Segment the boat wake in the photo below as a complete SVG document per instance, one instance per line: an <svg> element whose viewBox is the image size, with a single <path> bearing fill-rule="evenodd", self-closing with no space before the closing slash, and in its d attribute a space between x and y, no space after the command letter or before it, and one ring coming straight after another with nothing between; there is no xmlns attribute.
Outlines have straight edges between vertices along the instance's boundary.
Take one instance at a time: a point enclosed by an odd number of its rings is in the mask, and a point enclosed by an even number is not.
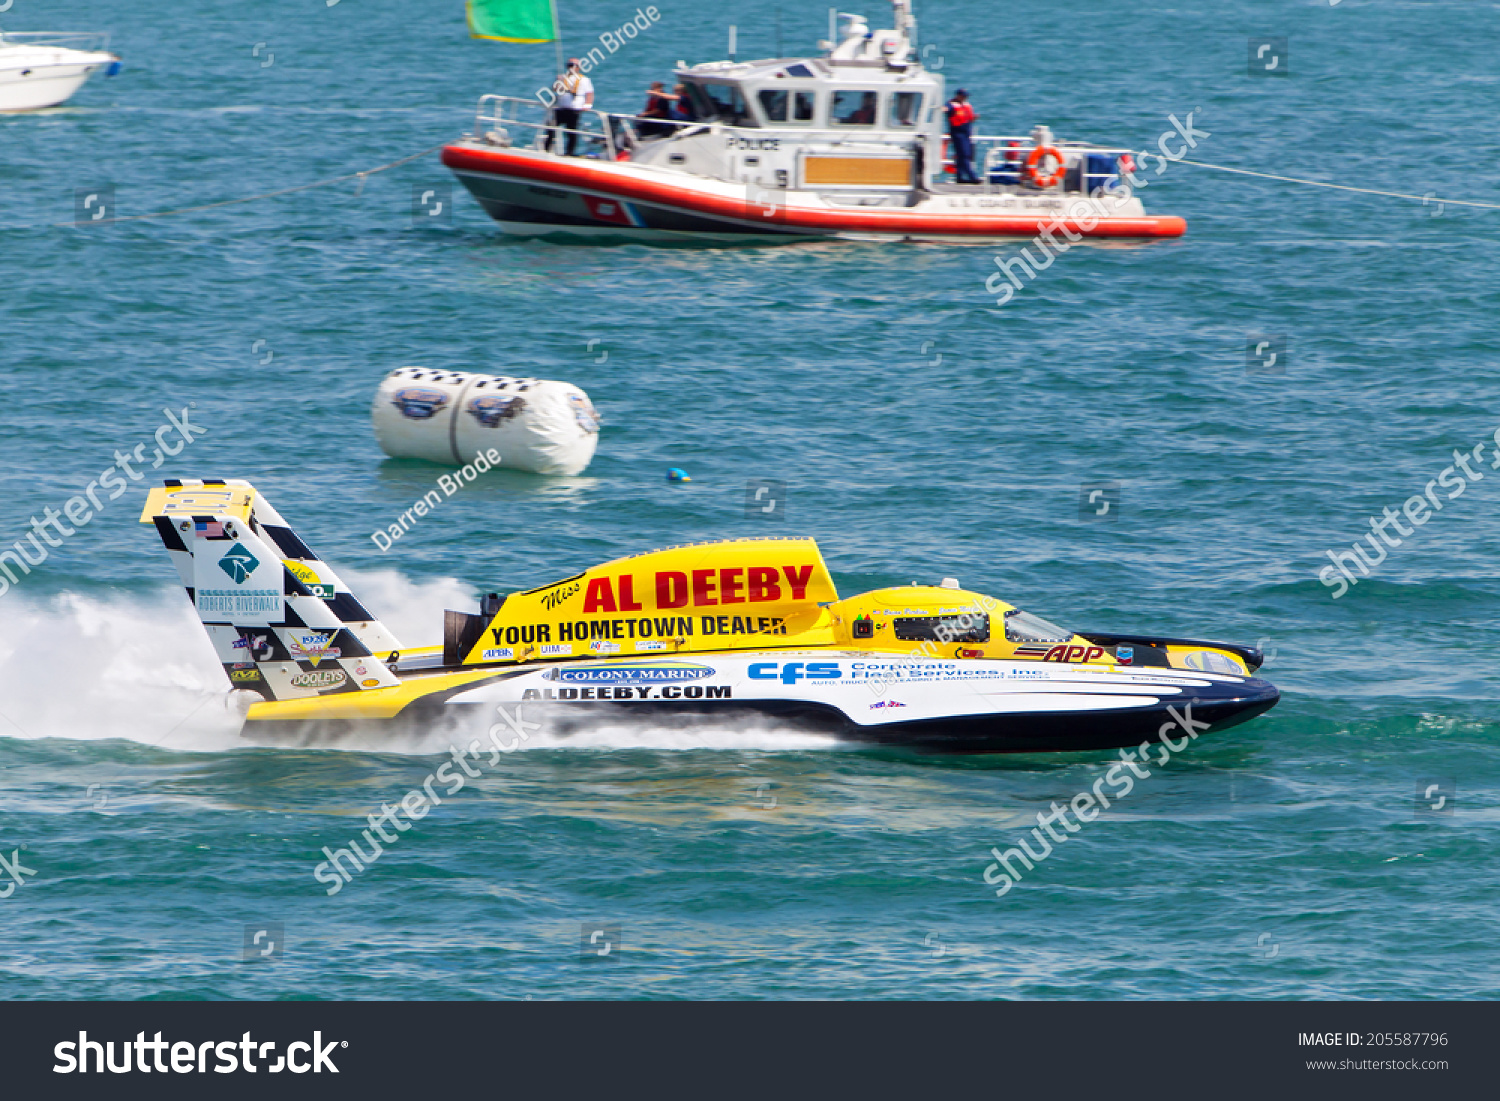
<svg viewBox="0 0 1500 1101"><path fill-rule="evenodd" d="M243 713L254 696L228 688L223 669L181 589L173 586L146 595L98 597L68 592L37 600L20 591L8 595L0 628L0 736L21 739L124 740L175 751L218 752L249 748L256 743L240 736ZM612 720L544 727L522 740L507 731L498 738L518 752L552 749L709 749L796 750L831 746L833 740L753 716L735 719L687 716L676 719ZM415 582L395 571L344 571L399 639L414 645L430 642L435 608L472 606L474 593L455 579ZM326 736L313 729L297 746L418 755L442 754L478 739L490 746L489 729L501 717L486 713L418 727L387 724Z"/></svg>

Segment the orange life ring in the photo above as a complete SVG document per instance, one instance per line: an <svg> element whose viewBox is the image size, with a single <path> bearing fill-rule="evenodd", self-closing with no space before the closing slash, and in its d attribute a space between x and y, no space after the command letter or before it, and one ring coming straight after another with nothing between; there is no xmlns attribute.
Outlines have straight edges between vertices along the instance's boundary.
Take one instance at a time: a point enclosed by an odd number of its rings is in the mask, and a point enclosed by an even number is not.
<svg viewBox="0 0 1500 1101"><path fill-rule="evenodd" d="M1061 182L1066 173L1066 165L1062 155L1057 149L1049 146L1036 146L1025 160L1024 170L1026 177L1039 188L1049 188ZM1038 173L1037 166L1043 157L1051 155L1057 162L1056 170L1049 176L1043 177Z"/></svg>

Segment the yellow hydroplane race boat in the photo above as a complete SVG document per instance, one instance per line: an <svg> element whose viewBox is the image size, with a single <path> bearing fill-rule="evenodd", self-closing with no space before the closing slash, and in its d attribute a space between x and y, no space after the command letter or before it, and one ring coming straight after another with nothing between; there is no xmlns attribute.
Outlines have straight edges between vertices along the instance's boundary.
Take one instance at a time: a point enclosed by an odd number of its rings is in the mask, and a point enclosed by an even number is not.
<svg viewBox="0 0 1500 1101"><path fill-rule="evenodd" d="M1243 722L1276 704L1278 689L1253 675L1262 658L1256 648L1177 639L1070 631L945 578L940 585L893 587L840 599L814 540L803 538L742 539L676 547L612 561L538 589L483 598L479 613L445 611L442 645L404 647L247 481L172 481L150 492L141 521L155 524L233 687L256 693L242 733L257 740L319 740L360 725L395 721L428 725L459 715L525 709L528 719L575 722L629 716L761 716L855 740L957 753L1108 749L1138 745L1169 726L1193 735Z"/></svg>

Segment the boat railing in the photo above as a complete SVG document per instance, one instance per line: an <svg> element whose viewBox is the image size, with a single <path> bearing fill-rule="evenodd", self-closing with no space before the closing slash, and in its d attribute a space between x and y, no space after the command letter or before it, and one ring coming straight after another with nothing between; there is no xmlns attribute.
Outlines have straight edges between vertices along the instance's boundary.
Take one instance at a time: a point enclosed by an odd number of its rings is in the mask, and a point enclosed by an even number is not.
<svg viewBox="0 0 1500 1101"><path fill-rule="evenodd" d="M1053 139L1044 145L1062 156L1065 176L1055 190L1095 195L1103 191L1117 192L1122 185L1121 158L1130 156L1132 151L1127 148ZM1030 186L1024 170L1027 160L1039 146L1032 135L975 135L972 139L974 150L974 170L987 190L999 187ZM945 164L952 161L953 152L950 144L946 151ZM1127 161L1124 172L1131 170Z"/></svg>
<svg viewBox="0 0 1500 1101"><path fill-rule="evenodd" d="M557 120L555 110L537 99L492 94L481 97L475 119L474 139L498 145L563 153L571 136L576 155L616 160L621 152L635 148L641 141L702 124L678 120L660 119L607 112L591 108L578 110L578 127L562 127Z"/></svg>
<svg viewBox="0 0 1500 1101"><path fill-rule="evenodd" d="M107 32L0 32L0 45L51 47L71 49L87 52L105 52L108 48L111 35Z"/></svg>
<svg viewBox="0 0 1500 1101"><path fill-rule="evenodd" d="M650 139L666 137L679 131L711 126L714 122L662 119L612 113L593 108L579 109L576 127L561 127L554 108L534 98L490 94L481 97L475 117L474 139L491 144L563 154L571 137L575 156L615 161ZM1057 184L1039 188L1024 172L1026 162L1038 145L1032 135L976 135L973 139L975 169L982 191L993 192L1017 187L1049 193L1119 194L1131 165L1120 160L1132 152L1127 148L1051 139L1044 145L1062 156L1064 174ZM828 142L851 148L890 148L891 134L808 129L797 132L804 143ZM914 149L924 142L922 134L901 134ZM951 145L946 148L942 170L949 170L953 153Z"/></svg>

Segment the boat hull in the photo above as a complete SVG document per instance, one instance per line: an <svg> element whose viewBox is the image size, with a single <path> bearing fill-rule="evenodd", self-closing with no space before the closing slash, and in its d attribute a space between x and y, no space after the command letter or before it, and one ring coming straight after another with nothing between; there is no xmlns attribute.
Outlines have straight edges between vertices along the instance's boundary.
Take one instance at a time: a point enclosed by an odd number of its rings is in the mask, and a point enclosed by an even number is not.
<svg viewBox="0 0 1500 1101"><path fill-rule="evenodd" d="M1263 713L1278 702L1279 691L1263 679L1172 670L1138 671L1116 666L891 658L881 654L770 652L728 655L691 655L692 661L616 661L473 673L464 684L447 677L436 692L408 694L410 701L382 724L369 715L321 718L303 702L292 711L274 703L257 705L242 734L253 741L306 745L335 743L356 729L451 730L458 744L507 715L533 723L554 738L601 724L636 721L653 724L700 721L718 725L763 725L764 721L845 741L944 753L1012 753L1107 750L1219 732ZM515 742L504 724L496 729Z"/></svg>
<svg viewBox="0 0 1500 1101"><path fill-rule="evenodd" d="M1095 240L1135 240L1179 237L1185 232L1185 222L1178 217L1123 214L1071 220L1068 212L1082 195L923 192L921 197L851 193L843 199L813 191L769 191L660 168L556 155L465 141L443 149L443 161L505 232L527 234L647 237L701 236L769 240L820 238L976 240L1031 239L1046 229Z"/></svg>
<svg viewBox="0 0 1500 1101"><path fill-rule="evenodd" d="M97 69L110 65L117 60L112 54L62 48L31 46L6 46L0 42L0 114L44 109L61 105L74 95Z"/></svg>

